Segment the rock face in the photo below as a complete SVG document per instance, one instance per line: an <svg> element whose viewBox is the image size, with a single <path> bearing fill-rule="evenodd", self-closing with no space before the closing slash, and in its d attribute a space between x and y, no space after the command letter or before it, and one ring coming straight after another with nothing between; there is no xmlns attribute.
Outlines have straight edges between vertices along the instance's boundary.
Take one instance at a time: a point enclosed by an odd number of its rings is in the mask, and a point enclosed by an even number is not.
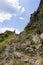
<svg viewBox="0 0 43 65"><path fill-rule="evenodd" d="M28 25L25 27L25 29L28 28L30 31L32 28L35 28L36 29L37 28L36 32L38 30L39 31L42 33L43 32L43 0L40 0L41 1L38 8L37 11L34 12L33 14L32 13L30 18L30 23L28 23ZM30 27L29 29L28 27ZM29 26L27 27L27 26Z"/></svg>
<svg viewBox="0 0 43 65"><path fill-rule="evenodd" d="M13 32L6 31L5 33L1 34L0 35L0 39L1 37L0 42L0 65L43 65L43 0L41 0L40 3L39 8L36 10L38 11L36 11L32 14L31 15L30 22L25 28L23 32L22 32L18 35Z"/></svg>

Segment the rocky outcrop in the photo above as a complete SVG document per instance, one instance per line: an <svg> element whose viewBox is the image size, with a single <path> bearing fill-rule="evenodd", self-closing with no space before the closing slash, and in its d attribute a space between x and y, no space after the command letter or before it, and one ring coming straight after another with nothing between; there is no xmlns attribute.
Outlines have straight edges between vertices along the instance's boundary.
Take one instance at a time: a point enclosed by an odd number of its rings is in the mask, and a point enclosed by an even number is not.
<svg viewBox="0 0 43 65"><path fill-rule="evenodd" d="M30 18L30 23L28 23L28 25L25 27L25 30L28 29L28 31L30 31L31 32L31 30L34 31L35 30L35 32L42 33L43 32L43 0L40 0L41 1L38 8L37 11L36 11L33 14L32 13ZM35 29L36 29L36 30Z"/></svg>
<svg viewBox="0 0 43 65"><path fill-rule="evenodd" d="M4 32L6 33L0 34L0 65L43 65L43 0L41 0L39 7L37 10L38 11L35 11L32 15L31 13L30 23L25 27L24 31L19 34L20 35L15 34L15 32L8 31Z"/></svg>

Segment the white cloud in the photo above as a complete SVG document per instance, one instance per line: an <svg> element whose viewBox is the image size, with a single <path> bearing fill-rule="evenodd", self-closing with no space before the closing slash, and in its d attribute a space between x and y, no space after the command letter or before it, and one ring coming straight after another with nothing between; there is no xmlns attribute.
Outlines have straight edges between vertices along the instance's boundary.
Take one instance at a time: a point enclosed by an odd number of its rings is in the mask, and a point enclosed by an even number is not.
<svg viewBox="0 0 43 65"><path fill-rule="evenodd" d="M24 6L21 11L23 13L25 10Z"/></svg>
<svg viewBox="0 0 43 65"><path fill-rule="evenodd" d="M0 22L3 22L4 20L8 20L12 17L14 16L18 16L22 14L25 10L25 8L20 5L20 1L18 0L0 0Z"/></svg>
<svg viewBox="0 0 43 65"><path fill-rule="evenodd" d="M1 28L0 26L0 33L4 33L6 30L11 31L13 32L14 30L14 28L3 28L5 27ZM15 29L15 33L18 34L21 32L17 29Z"/></svg>
<svg viewBox="0 0 43 65"><path fill-rule="evenodd" d="M0 14L0 22L3 22L4 20L8 20L12 17L11 14L8 14L3 12L1 13Z"/></svg>
<svg viewBox="0 0 43 65"><path fill-rule="evenodd" d="M9 4L14 7L17 8L19 7L19 0L6 0L8 3Z"/></svg>
<svg viewBox="0 0 43 65"><path fill-rule="evenodd" d="M23 17L19 17L20 20L25 20Z"/></svg>
<svg viewBox="0 0 43 65"><path fill-rule="evenodd" d="M20 32L17 28L15 31L16 34L19 34Z"/></svg>
<svg viewBox="0 0 43 65"><path fill-rule="evenodd" d="M0 28L0 33L4 33L6 30L13 31L15 30L12 28Z"/></svg>

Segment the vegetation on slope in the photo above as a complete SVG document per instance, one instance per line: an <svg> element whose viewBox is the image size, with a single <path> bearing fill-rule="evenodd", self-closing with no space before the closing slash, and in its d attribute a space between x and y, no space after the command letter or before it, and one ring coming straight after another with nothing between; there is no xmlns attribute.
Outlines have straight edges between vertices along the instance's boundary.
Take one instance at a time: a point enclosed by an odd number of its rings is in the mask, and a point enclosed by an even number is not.
<svg viewBox="0 0 43 65"><path fill-rule="evenodd" d="M34 31L40 32L40 25L41 24L37 23L34 25L28 24L25 28L24 30L27 32L29 31L33 31L36 32Z"/></svg>
<svg viewBox="0 0 43 65"><path fill-rule="evenodd" d="M16 59L13 60L13 65L22 65L24 64L20 61Z"/></svg>
<svg viewBox="0 0 43 65"><path fill-rule="evenodd" d="M14 35L11 34L7 32L5 32L1 38L0 41L0 52L1 54L3 50L4 52L4 49L8 46L10 41L14 39Z"/></svg>
<svg viewBox="0 0 43 65"><path fill-rule="evenodd" d="M16 59L13 60L13 65L24 65L24 63ZM26 63L26 65L34 65L31 63Z"/></svg>

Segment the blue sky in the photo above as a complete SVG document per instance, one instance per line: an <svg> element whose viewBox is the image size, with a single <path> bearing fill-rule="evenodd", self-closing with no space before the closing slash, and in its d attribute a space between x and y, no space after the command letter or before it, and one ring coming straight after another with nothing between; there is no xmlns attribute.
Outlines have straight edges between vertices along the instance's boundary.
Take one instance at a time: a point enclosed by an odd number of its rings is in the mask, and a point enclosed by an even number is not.
<svg viewBox="0 0 43 65"><path fill-rule="evenodd" d="M24 27L26 26L29 21L30 23L30 14L37 10L38 6L39 6L40 0L0 0L0 33L6 31L7 30L11 30L11 31L15 30L17 34L18 33L20 32L23 31Z"/></svg>

